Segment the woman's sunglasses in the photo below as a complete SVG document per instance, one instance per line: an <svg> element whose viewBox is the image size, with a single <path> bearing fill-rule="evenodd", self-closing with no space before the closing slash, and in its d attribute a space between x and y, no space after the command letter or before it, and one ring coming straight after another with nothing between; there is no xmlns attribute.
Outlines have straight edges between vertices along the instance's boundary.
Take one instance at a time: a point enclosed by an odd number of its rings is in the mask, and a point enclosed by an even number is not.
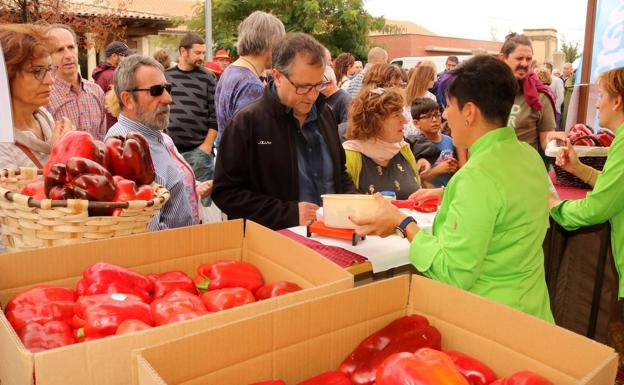
<svg viewBox="0 0 624 385"><path fill-rule="evenodd" d="M172 85L168 83L164 83L166 84L162 84L154 85L148 88L144 88L142 89L136 88L129 91L133 92L142 91L148 91L152 97L154 97L161 96L164 92L166 89L168 93L171 93L172 87Z"/></svg>

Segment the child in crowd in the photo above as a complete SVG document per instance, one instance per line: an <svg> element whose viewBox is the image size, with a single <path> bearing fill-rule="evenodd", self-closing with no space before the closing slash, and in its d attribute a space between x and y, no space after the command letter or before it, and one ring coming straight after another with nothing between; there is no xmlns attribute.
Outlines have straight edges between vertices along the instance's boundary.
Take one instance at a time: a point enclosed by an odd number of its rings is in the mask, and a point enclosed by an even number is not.
<svg viewBox="0 0 624 385"><path fill-rule="evenodd" d="M456 156L456 151L450 136L445 135L441 133L441 117L438 103L429 98L417 98L412 102L411 109L411 113L414 125L420 130L422 136L432 143L440 150L440 154L437 159L432 165L431 169L421 175L422 180L435 187L447 186L453 174L458 170L459 166Z"/></svg>

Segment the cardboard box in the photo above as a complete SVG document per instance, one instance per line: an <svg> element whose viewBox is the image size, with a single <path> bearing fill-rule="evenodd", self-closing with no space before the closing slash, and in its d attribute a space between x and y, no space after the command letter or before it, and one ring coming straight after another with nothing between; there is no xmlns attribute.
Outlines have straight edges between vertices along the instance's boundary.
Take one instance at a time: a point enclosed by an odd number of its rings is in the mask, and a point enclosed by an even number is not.
<svg viewBox="0 0 624 385"><path fill-rule="evenodd" d="M256 264L267 282L286 280L297 283L305 289L298 292L186 321L127 335L111 337L34 354L25 349L4 315L0 316L0 384L5 385L22 385L33 383L33 373L38 385L84 385L89 384L126 385L131 383L131 351L171 340L215 326L288 305L353 287L353 276L325 258L310 249L257 224L248 221L244 233L243 220L199 226L34 251L0 255L0 303L5 304L15 294L35 285L48 284L74 287L87 266L100 261L111 262L145 274L173 270L181 270L194 277L197 265L223 259L240 259ZM210 354L212 348L207 344L202 354Z"/></svg>
<svg viewBox="0 0 624 385"><path fill-rule="evenodd" d="M328 370L336 370L344 358L365 338L398 317L415 313L424 315L441 331L443 348L463 351L479 358L492 367L499 376L506 376L520 370L531 370L548 378L556 385L582 384L605 385L614 383L618 358L611 348L510 308L432 280L417 276L400 276L274 311L133 353L135 364L135 385L196 385L200 384L245 385L264 380L281 379L292 385Z"/></svg>

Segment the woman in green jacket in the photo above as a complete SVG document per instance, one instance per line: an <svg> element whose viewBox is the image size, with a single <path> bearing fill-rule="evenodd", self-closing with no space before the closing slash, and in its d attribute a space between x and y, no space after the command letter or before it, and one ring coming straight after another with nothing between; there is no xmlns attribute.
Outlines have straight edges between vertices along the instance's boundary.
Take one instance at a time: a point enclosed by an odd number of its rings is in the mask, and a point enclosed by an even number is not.
<svg viewBox="0 0 624 385"><path fill-rule="evenodd" d="M611 237L613 254L618 272L621 277L624 264L624 67L620 67L601 74L598 79L598 84L600 91L600 97L596 104L598 111L599 125L614 132L615 138L608 152L607 160L602 172L596 170L579 162L576 154L571 144L567 142L567 148L561 151L556 160L557 164L594 187L588 194L585 199L570 201L552 201L551 217L567 230L574 230L580 227L611 221ZM624 282L620 277L619 292L619 298L624 297Z"/></svg>
<svg viewBox="0 0 624 385"><path fill-rule="evenodd" d="M380 210L370 218L352 218L360 235L371 234L386 236L396 232L410 240L410 260L417 270L432 278L518 309L547 321L553 322L544 272L544 258L542 245L548 225L548 178L540 156L534 148L518 140L513 129L505 126L515 98L516 81L509 67L500 61L488 56L477 56L451 72L447 85L447 117L453 132L454 145L470 149L470 158L451 180L446 189L427 190L423 193L440 192L443 198L430 235L421 230L413 218L402 213L378 195Z"/></svg>

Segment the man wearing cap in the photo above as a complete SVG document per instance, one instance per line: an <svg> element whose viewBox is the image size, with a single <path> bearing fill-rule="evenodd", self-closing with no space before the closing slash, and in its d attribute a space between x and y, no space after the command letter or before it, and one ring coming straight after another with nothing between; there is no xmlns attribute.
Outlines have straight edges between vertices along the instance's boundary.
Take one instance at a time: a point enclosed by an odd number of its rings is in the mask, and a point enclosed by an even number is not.
<svg viewBox="0 0 624 385"><path fill-rule="evenodd" d="M105 49L106 60L99 63L92 73L92 76L96 84L100 86L105 93L109 91L112 85L115 68L119 65L121 59L134 53L125 43L118 41L112 41ZM118 120L113 116L107 112L106 116L107 128L109 128Z"/></svg>
<svg viewBox="0 0 624 385"><path fill-rule="evenodd" d="M52 63L59 68L52 87L47 108L56 121L61 121L63 117L68 118L78 130L89 132L97 139L103 139L107 129L105 120L104 93L95 83L82 78L79 72L77 39L74 31L68 26L60 24L54 24L47 27L47 34L55 40L55 48L52 54Z"/></svg>
<svg viewBox="0 0 624 385"><path fill-rule="evenodd" d="M221 66L223 72L226 69L232 60L227 51L223 49L219 49L213 57L213 62L214 62Z"/></svg>

